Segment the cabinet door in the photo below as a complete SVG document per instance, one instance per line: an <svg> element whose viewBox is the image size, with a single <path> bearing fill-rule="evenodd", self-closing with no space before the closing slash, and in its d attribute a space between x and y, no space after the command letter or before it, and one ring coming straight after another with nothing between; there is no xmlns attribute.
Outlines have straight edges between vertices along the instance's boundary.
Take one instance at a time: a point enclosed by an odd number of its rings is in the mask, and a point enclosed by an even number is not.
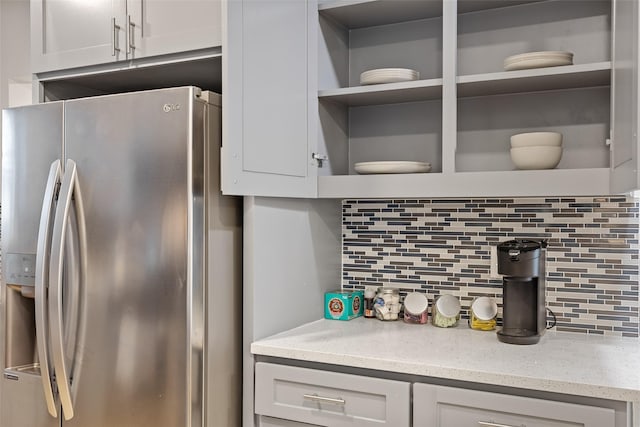
<svg viewBox="0 0 640 427"><path fill-rule="evenodd" d="M423 384L413 384L413 427L441 427L464 426L495 427L521 426L532 427L602 427L615 425L615 413L613 409L574 404L464 389Z"/></svg>
<svg viewBox="0 0 640 427"><path fill-rule="evenodd" d="M130 59L156 55L188 51L218 46L221 44L221 0L127 0L127 17L126 21L127 31L127 50Z"/></svg>
<svg viewBox="0 0 640 427"><path fill-rule="evenodd" d="M125 26L123 21L126 6L124 0L94 0L88 1L66 0L31 0L31 50L32 72L40 72L99 64L125 59Z"/></svg>
<svg viewBox="0 0 640 427"><path fill-rule="evenodd" d="M317 168L312 160L315 122L311 117L313 110L317 114L317 83L309 63L311 45L315 52L317 5L316 0L229 0L223 4L223 18L226 22L223 44L223 136L222 159L222 190L226 194L297 197L315 197L317 193Z"/></svg>
<svg viewBox="0 0 640 427"><path fill-rule="evenodd" d="M640 188L640 180L638 136L639 126L638 110L639 96L638 87L639 55L638 46L640 15L640 7L637 1L631 0L614 0L613 39L612 88L612 111L611 116L612 126L611 187L612 193L618 193L636 190Z"/></svg>

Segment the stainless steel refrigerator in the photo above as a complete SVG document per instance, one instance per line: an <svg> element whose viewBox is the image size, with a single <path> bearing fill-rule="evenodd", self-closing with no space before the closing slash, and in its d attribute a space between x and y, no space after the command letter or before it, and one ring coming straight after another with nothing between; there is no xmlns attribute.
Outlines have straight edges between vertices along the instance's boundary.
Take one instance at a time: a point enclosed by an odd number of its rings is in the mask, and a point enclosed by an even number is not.
<svg viewBox="0 0 640 427"><path fill-rule="evenodd" d="M3 370L0 386L0 427L200 427L230 427L239 425L241 378L241 200L220 195L219 168L221 106L219 95L190 86L62 101L2 110L2 188L1 225L2 287L0 294L0 358Z"/></svg>

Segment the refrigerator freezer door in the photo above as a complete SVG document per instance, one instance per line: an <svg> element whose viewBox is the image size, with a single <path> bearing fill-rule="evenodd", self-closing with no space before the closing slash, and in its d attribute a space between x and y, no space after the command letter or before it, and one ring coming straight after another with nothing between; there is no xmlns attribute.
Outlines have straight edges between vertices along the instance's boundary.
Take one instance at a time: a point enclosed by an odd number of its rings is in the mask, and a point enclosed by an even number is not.
<svg viewBox="0 0 640 427"><path fill-rule="evenodd" d="M0 338L0 363L4 372L0 382L0 426L21 426L40 427L59 426L60 420L50 416L46 405L55 413L59 411L50 394L46 402L42 384L48 384L47 379L42 379L37 353L46 354L47 350L37 345L35 310L45 302L26 298L22 295L35 295L32 290L35 283L36 257L40 217L51 163L62 158L63 142L63 102L55 102L44 104L3 110L2 149L2 208L1 231L2 272L3 282L0 288ZM21 292L9 289L8 284L21 286Z"/></svg>
<svg viewBox="0 0 640 427"><path fill-rule="evenodd" d="M202 378L202 284L196 283L202 275L202 245L193 245L193 236L203 236L202 213L203 168L202 163L203 138L202 103L195 100L196 88L178 88L67 101L65 105L66 158L76 162L78 185L81 191L87 252L81 261L84 272L80 284L83 296L79 325L78 351L73 356L73 386L77 391L72 419L63 423L65 427L153 426L157 427L200 426L201 379L194 384L194 379Z"/></svg>

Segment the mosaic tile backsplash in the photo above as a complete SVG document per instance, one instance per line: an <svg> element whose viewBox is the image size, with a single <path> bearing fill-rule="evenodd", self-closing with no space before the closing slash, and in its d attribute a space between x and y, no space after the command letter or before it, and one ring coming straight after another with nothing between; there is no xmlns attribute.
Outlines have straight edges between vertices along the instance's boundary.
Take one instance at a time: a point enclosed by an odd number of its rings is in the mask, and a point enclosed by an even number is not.
<svg viewBox="0 0 640 427"><path fill-rule="evenodd" d="M516 238L547 239L547 307L556 314L558 330L584 333L639 337L638 253L640 199L616 196L601 197L397 200L343 200L342 205L342 289L388 286L399 288L402 296L414 291L425 292L431 302L441 293L450 293L459 297L463 307L463 318L468 319L468 308L474 297L487 295L496 298L501 311L502 281L490 275L490 246Z"/></svg>

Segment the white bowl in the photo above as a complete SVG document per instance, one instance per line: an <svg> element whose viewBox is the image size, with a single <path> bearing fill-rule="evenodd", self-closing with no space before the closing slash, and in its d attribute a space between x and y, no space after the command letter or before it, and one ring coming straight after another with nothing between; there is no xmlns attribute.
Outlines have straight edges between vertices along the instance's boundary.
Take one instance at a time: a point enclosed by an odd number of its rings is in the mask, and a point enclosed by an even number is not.
<svg viewBox="0 0 640 427"><path fill-rule="evenodd" d="M552 146L529 146L527 147L521 147L511 148L510 152L512 161L518 169L553 169L559 164L562 154L562 147Z"/></svg>
<svg viewBox="0 0 640 427"><path fill-rule="evenodd" d="M557 132L530 132L528 133L514 134L511 138L511 147L514 148L536 146L554 146L558 147L562 145L562 134Z"/></svg>

